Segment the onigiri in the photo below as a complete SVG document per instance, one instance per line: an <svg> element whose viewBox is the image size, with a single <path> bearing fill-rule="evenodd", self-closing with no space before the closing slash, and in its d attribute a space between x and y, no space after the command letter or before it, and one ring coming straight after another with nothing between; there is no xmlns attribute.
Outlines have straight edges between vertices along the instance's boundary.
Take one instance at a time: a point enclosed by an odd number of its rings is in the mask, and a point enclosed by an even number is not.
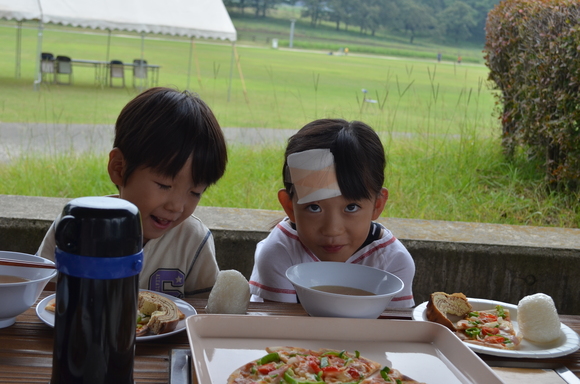
<svg viewBox="0 0 580 384"><path fill-rule="evenodd" d="M521 299L518 304L518 308L517 319L520 331L523 337L529 341L542 343L554 341L560 337L561 333L560 329L561 325L559 317L552 298L548 295L542 293L532 294Z"/></svg>
<svg viewBox="0 0 580 384"><path fill-rule="evenodd" d="M248 308L251 294L250 295L249 283L242 273L236 270L224 270L219 272L215 284L210 293L206 309L206 313L219 314L245 314Z"/></svg>

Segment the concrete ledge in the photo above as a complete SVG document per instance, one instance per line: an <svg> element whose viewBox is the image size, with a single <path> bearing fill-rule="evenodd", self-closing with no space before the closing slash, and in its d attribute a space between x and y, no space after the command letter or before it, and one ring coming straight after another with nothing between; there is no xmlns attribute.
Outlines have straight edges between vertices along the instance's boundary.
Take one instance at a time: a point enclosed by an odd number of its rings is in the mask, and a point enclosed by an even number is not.
<svg viewBox="0 0 580 384"><path fill-rule="evenodd" d="M580 289L580 229L536 227L388 218L379 220L403 242L415 259L417 272L414 283L414 296L417 304L427 300L431 291L464 292L468 297L489 298L515 304L525 295L541 292L552 295L560 314L580 314L580 301L576 300ZM237 269L249 278L252 269L255 244L266 236L273 224L284 216L283 211L254 210L230 208L200 207L195 212L214 233L218 263L222 269ZM69 199L0 195L0 249L30 253L35 253L48 227Z"/></svg>

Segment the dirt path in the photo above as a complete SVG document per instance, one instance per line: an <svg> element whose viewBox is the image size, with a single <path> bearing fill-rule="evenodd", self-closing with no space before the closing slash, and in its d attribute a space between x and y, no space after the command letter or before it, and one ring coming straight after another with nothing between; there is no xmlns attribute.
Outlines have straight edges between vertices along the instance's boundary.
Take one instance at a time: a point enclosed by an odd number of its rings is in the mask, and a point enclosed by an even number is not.
<svg viewBox="0 0 580 384"><path fill-rule="evenodd" d="M12 158L20 156L24 152L33 153L39 151L49 154L55 154L59 151L70 151L81 152L85 151L106 152L112 148L114 126L104 125L82 125L54 124L22 123L0 123L0 162L7 162ZM254 128L223 128L228 144L233 145L255 145L278 144L284 145L287 138L297 131L288 129Z"/></svg>

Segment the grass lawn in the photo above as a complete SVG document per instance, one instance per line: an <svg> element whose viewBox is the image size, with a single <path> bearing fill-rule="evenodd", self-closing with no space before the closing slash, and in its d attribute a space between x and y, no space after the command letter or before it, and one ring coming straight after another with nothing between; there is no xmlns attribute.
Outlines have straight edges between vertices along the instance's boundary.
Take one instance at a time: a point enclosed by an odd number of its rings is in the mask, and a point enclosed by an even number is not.
<svg viewBox="0 0 580 384"><path fill-rule="evenodd" d="M388 156L387 181L390 197L384 214L393 217L572 227L580 227L579 196L546 192L540 162L529 161L523 152L512 162L506 161L501 154L499 122L494 115L495 99L487 83L487 68L477 59L482 53L474 47L461 55L474 58L459 65L452 58L436 63L432 46L421 44L406 47L402 39L393 39L397 49L422 53L398 58L357 53L357 44L380 45L377 39L364 39L351 31L342 33L337 44L350 45L349 56L329 54L329 50L273 49L265 40L283 33L279 22L253 29L245 24L240 33L247 37L237 43L234 51L228 42L195 41L190 67L190 40L148 35L145 40L131 33L112 33L109 58L129 62L140 57L143 41L145 59L160 66L160 85L195 91L211 106L223 127L274 128L297 129L313 119L332 117L364 121L377 130L383 139ZM93 68L74 67L74 86L43 84L37 92L33 88L37 33L32 23L23 28L21 79L15 79L15 24L4 21L0 24L0 122L58 124L113 124L121 108L139 92L132 87L130 72L126 89L95 85ZM11 194L70 197L114 193L104 169L106 154L79 155L73 152L49 155L29 154L0 167L0 193ZM280 174L283 147L244 147L232 145L230 149L230 162L224 178L204 195L202 205L247 208L280 209L275 193L282 185ZM107 34L101 31L81 30L47 25L44 31L43 51L82 59L105 60L107 56ZM327 28L319 32L307 31L311 49L318 47L332 36ZM92 180L88 183L75 182L82 179ZM364 97L376 102L363 102Z"/></svg>
<svg viewBox="0 0 580 384"><path fill-rule="evenodd" d="M152 35L144 40L144 56L149 63L161 65L159 85L184 89L188 86L211 105L223 127L242 127L298 128L312 119L333 116L367 121L380 131L421 132L441 131L456 134L462 129L454 122L465 115L487 117L476 124L486 130L496 122L491 117L494 100L491 92L486 86L487 68L480 64L447 62L437 63L433 60L403 59L352 54L347 56L329 55L324 52L276 49L260 46L236 46L237 59L232 63L232 45L212 41L196 41L189 69L190 42L183 39L169 39ZM34 78L37 32L30 23L23 30L21 79L15 79L15 25L4 22L0 28L0 81L3 90L0 96L1 121L13 122L112 124L123 105L137 93L138 89L95 86L93 67L74 67L74 86L42 84L38 92L33 90L32 83ZM80 59L106 60L107 36L102 31L68 32L74 29L48 25L44 30L43 50ZM141 38L124 33L112 36L109 57L127 62L140 57ZM367 98L378 100L377 104L363 103L363 89L367 89Z"/></svg>

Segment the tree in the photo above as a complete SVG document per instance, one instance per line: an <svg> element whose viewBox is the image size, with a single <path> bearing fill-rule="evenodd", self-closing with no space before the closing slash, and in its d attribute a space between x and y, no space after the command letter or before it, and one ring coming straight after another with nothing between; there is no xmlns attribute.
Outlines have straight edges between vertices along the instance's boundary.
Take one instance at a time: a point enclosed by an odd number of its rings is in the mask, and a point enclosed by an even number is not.
<svg viewBox="0 0 580 384"><path fill-rule="evenodd" d="M258 17L266 17L266 14L269 9L273 9L280 1L274 0L252 0L252 7L254 7L255 11L255 16Z"/></svg>
<svg viewBox="0 0 580 384"><path fill-rule="evenodd" d="M430 31L434 31L437 26L437 21L432 14L434 13L429 7L414 0L399 0L398 5L400 12L397 21L405 32L410 33L410 43L413 44L415 37Z"/></svg>
<svg viewBox="0 0 580 384"><path fill-rule="evenodd" d="M224 5L229 8L236 7L240 10L241 14L245 14L245 8L249 6L246 1L247 0L224 0Z"/></svg>
<svg viewBox="0 0 580 384"><path fill-rule="evenodd" d="M345 26L345 31L350 23L356 4L351 0L329 0L327 3L328 10L327 12L328 20L332 21L336 23L336 30L340 30L340 23L342 22Z"/></svg>
<svg viewBox="0 0 580 384"><path fill-rule="evenodd" d="M303 0L304 9L301 16L306 17L311 17L311 24L314 28L323 17L325 12L327 9L327 1L321 0Z"/></svg>
<svg viewBox="0 0 580 384"><path fill-rule="evenodd" d="M446 35L454 39L456 43L460 40L465 40L471 36L471 30L477 23L475 15L476 11L469 5L462 1L456 1L436 16L445 29Z"/></svg>

